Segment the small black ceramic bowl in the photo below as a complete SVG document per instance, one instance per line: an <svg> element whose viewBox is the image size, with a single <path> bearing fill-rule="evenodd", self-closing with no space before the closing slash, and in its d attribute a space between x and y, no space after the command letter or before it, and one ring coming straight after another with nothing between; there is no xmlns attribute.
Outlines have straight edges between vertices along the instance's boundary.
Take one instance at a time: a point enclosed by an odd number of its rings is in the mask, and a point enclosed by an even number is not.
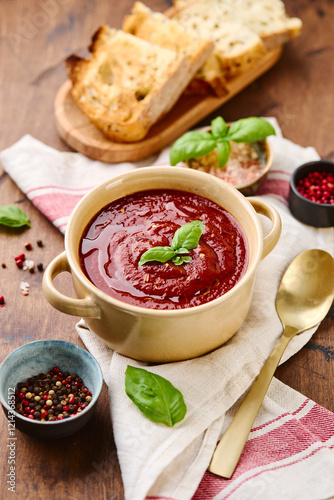
<svg viewBox="0 0 334 500"><path fill-rule="evenodd" d="M315 202L308 199L298 192L297 187L298 182L312 172L324 172L334 174L334 163L323 160L319 160L304 164L297 168L293 173L290 180L289 205L290 210L294 217L300 221L306 224L317 227L329 227L334 226L334 204L322 203Z"/></svg>
<svg viewBox="0 0 334 500"><path fill-rule="evenodd" d="M18 348L8 355L0 367L0 400L4 411L8 419L8 427L9 437L15 435L16 429L42 439L56 439L66 437L82 428L92 417L102 388L102 374L98 363L90 353L78 346L68 342L56 340L44 340L28 343ZM79 413L70 418L56 421L40 421L27 418L15 411L14 396L17 384L40 373L47 373L55 366L60 367L64 372L75 373L79 376L92 394L92 399L88 406Z"/></svg>

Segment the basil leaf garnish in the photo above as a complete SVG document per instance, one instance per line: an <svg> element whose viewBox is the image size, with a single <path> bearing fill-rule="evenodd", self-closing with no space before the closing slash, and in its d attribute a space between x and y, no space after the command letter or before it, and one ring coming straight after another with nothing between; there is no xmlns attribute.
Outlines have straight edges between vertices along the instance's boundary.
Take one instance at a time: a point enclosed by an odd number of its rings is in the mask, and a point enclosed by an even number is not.
<svg viewBox="0 0 334 500"><path fill-rule="evenodd" d="M175 255L175 254L174 250L170 247L164 247L158 246L150 249L143 253L139 261L138 265L142 265L150 261L156 261L164 263L172 259Z"/></svg>
<svg viewBox="0 0 334 500"><path fill-rule="evenodd" d="M128 365L125 374L125 389L128 396L145 416L154 422L164 424L171 427L182 420L186 413L187 409L181 392L177 389L166 379L158 375L141 368L136 368Z"/></svg>
<svg viewBox="0 0 334 500"><path fill-rule="evenodd" d="M173 263L178 266L179 264L180 266L183 262L183 257L178 255L174 257L173 256L172 261Z"/></svg>
<svg viewBox="0 0 334 500"><path fill-rule="evenodd" d="M192 261L192 257L188 256L182 256L178 255L172 259L172 262L176 265L182 265L184 263L188 263Z"/></svg>
<svg viewBox="0 0 334 500"><path fill-rule="evenodd" d="M156 261L164 263L170 260L176 265L180 265L185 262L186 263L191 262L192 258L188 255L182 256L178 254L185 254L189 253L189 250L193 249L197 246L203 231L203 223L199 220L195 220L180 227L175 233L172 242L171 247L162 247L160 246L154 247L146 251L142 254L138 263L139 266L152 261Z"/></svg>
<svg viewBox="0 0 334 500"><path fill-rule="evenodd" d="M224 119L219 116L217 117L211 121L211 128L213 136L217 138L222 138L226 136L228 130L228 126Z"/></svg>
<svg viewBox="0 0 334 500"><path fill-rule="evenodd" d="M190 251L186 248L180 247L182 248L177 249L177 253L180 254L188 254L189 252Z"/></svg>
<svg viewBox="0 0 334 500"><path fill-rule="evenodd" d="M230 155L231 147L230 143L226 141L222 141L217 143L217 149L219 168L223 168L226 164Z"/></svg>
<svg viewBox="0 0 334 500"><path fill-rule="evenodd" d="M251 117L238 120L229 127L220 115L211 121L211 132L197 131L191 131L186 133L174 142L170 152L170 164L173 166L179 162L203 156L217 148L219 163L221 169L227 162L231 150L229 141L250 143L260 141L271 135L275 135L275 129L267 120L256 117Z"/></svg>
<svg viewBox="0 0 334 500"><path fill-rule="evenodd" d="M204 155L214 150L216 146L216 140L210 132L198 131L191 131L186 133L178 139L176 140L171 149L170 154L170 162L172 166L173 166L182 161L190 158L199 157Z"/></svg>
<svg viewBox="0 0 334 500"><path fill-rule="evenodd" d="M275 129L267 120L256 117L249 117L251 118L241 119L233 123L230 127L227 134L227 138L235 142L256 142L264 139L270 135L275 135Z"/></svg>
<svg viewBox="0 0 334 500"><path fill-rule="evenodd" d="M182 226L176 231L171 244L172 248L175 250L184 248L189 250L195 248L198 244L200 238L203 231L203 224L201 220L196 220Z"/></svg>
<svg viewBox="0 0 334 500"><path fill-rule="evenodd" d="M4 205L0 207L0 224L10 227L20 227L25 226L31 227L31 225L28 217L21 209L14 205Z"/></svg>

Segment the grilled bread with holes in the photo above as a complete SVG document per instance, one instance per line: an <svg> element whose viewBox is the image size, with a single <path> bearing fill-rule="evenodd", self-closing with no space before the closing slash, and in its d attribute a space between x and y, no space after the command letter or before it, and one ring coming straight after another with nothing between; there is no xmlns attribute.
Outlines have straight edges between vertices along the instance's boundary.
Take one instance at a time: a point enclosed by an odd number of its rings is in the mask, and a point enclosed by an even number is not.
<svg viewBox="0 0 334 500"><path fill-rule="evenodd" d="M168 18L163 14L159 12L155 12L139 1L134 3L131 14L125 17L122 26L123 31L130 33L138 37L164 48L172 50L182 55L187 56L192 67L195 68L195 72L203 65L213 49L214 43L209 39L202 39L193 33L185 30L175 21Z"/></svg>
<svg viewBox="0 0 334 500"><path fill-rule="evenodd" d="M245 72L256 64L266 52L264 45L259 36L246 26L235 14L234 9L227 4L223 5L213 0L198 0L187 3L183 8L175 10L172 19L177 21L183 28L203 38L210 38L214 43L214 49L210 57L196 76L197 80L202 80L208 83L218 95L214 82L220 81L222 86L226 86L230 80Z"/></svg>
<svg viewBox="0 0 334 500"><path fill-rule="evenodd" d="M186 54L161 47L128 33L105 26L102 26L93 37L90 48L91 58L87 59L74 55L67 58L66 63L69 78L72 82L72 94L79 107L100 130L111 140L121 142L138 142L146 136L151 126L172 108L198 69ZM213 48L207 43L208 51Z"/></svg>
<svg viewBox="0 0 334 500"><path fill-rule="evenodd" d="M196 34L187 30L175 20L171 20L162 13L153 11L141 2L135 2L130 15L126 16L123 22L122 29L127 32L165 48L173 50L188 57L191 65L195 70L196 75L187 88L185 93L198 94L209 94L212 87L216 95L224 96L227 92L226 88L220 78L216 78L216 75L219 70L215 58L210 55L214 47L213 41L206 39L202 39ZM200 76L197 78L197 72L205 63L207 64L207 75L210 67L210 84Z"/></svg>
<svg viewBox="0 0 334 500"><path fill-rule="evenodd" d="M276 47L283 44L296 37L300 34L302 26L302 22L299 18L291 17L287 15L284 3L280 0L215 0L209 4L211 9L216 7L220 9L226 7L233 10L235 16L246 26L259 36L262 40L267 50L271 50ZM174 0L174 5L177 10L181 10L198 1L196 0Z"/></svg>

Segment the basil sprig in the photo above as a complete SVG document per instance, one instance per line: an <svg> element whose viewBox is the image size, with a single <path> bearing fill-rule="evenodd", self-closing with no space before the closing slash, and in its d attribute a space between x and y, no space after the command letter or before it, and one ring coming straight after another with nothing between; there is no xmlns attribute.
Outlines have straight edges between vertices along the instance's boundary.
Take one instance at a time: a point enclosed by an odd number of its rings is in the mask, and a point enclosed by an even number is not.
<svg viewBox="0 0 334 500"><path fill-rule="evenodd" d="M15 227L13 228L25 226L31 227L28 216L24 213L21 209L14 205L4 205L0 207L0 224L10 227Z"/></svg>
<svg viewBox="0 0 334 500"><path fill-rule="evenodd" d="M181 392L177 389L166 379L158 375L141 368L136 368L128 365L125 374L125 389L128 396L145 416L154 422L164 424L171 427L184 418L187 408Z"/></svg>
<svg viewBox="0 0 334 500"><path fill-rule="evenodd" d="M156 261L164 263L170 260L176 265L180 265L183 263L191 262L192 258L188 255L189 251L197 246L203 231L203 223L199 220L195 220L180 227L175 233L170 247L166 246L160 246L154 247L146 251L142 254L138 264L140 266L151 261Z"/></svg>
<svg viewBox="0 0 334 500"><path fill-rule="evenodd" d="M203 156L217 149L219 166L221 168L225 166L228 160L231 149L230 141L238 143L244 142L249 143L260 141L271 135L275 135L275 129L269 122L264 119L257 117L253 117L237 120L229 126L220 115L211 121L211 131L191 131L186 133L176 140L171 149L170 154L170 164L173 166L182 161Z"/></svg>

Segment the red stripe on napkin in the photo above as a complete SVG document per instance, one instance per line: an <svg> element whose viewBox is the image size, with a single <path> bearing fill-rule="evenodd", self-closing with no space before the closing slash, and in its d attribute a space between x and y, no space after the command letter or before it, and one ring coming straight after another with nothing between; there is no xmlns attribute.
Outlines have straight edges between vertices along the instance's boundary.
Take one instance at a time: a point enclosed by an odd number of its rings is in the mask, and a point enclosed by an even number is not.
<svg viewBox="0 0 334 500"><path fill-rule="evenodd" d="M306 405L311 401L307 398L295 411L291 413L287 412L280 415L274 419L268 421L257 427L253 427L250 432L250 434L251 434L262 429L275 422L276 422L289 415L291 415L295 416L303 410Z"/></svg>
<svg viewBox="0 0 334 500"><path fill-rule="evenodd" d="M302 405L292 414L285 413L274 419L258 427L252 429L251 433L263 431L262 435L250 438L246 444L237 467L231 479L225 479L208 472L206 472L192 500L211 500L218 494L229 488L225 496L220 496L221 500L226 499L246 482L263 473L292 465L307 460L320 450L327 448L332 449L334 445L326 446L326 441L334 436L334 414L328 410L314 403L308 412L300 418L296 417L310 400L306 399ZM279 424L276 428L269 430L268 425ZM318 443L316 450L313 446ZM290 415L290 420L285 420ZM282 419L282 423L277 422Z"/></svg>
<svg viewBox="0 0 334 500"><path fill-rule="evenodd" d="M317 437L320 442L325 442L333 436L334 436L334 414L325 408L315 404L311 410L311 411L301 418L300 421L308 430L311 433Z"/></svg>
<svg viewBox="0 0 334 500"><path fill-rule="evenodd" d="M35 191L46 190L57 192L81 192L82 196L97 186L84 187L84 188L69 187L61 186L61 187L54 185L47 185L43 186L39 186L28 189L24 194L28 195L35 192Z"/></svg>
<svg viewBox="0 0 334 500"><path fill-rule="evenodd" d="M57 192L59 193L49 193L41 195L37 195L31 199L35 206L53 223L58 219L69 216L76 205L84 195L80 194L76 194L70 193L71 194Z"/></svg>
<svg viewBox="0 0 334 500"><path fill-rule="evenodd" d="M286 200L288 199L289 191L289 181L284 179L267 178L265 182L260 189L256 194L257 195L261 195L274 194L280 196Z"/></svg>

